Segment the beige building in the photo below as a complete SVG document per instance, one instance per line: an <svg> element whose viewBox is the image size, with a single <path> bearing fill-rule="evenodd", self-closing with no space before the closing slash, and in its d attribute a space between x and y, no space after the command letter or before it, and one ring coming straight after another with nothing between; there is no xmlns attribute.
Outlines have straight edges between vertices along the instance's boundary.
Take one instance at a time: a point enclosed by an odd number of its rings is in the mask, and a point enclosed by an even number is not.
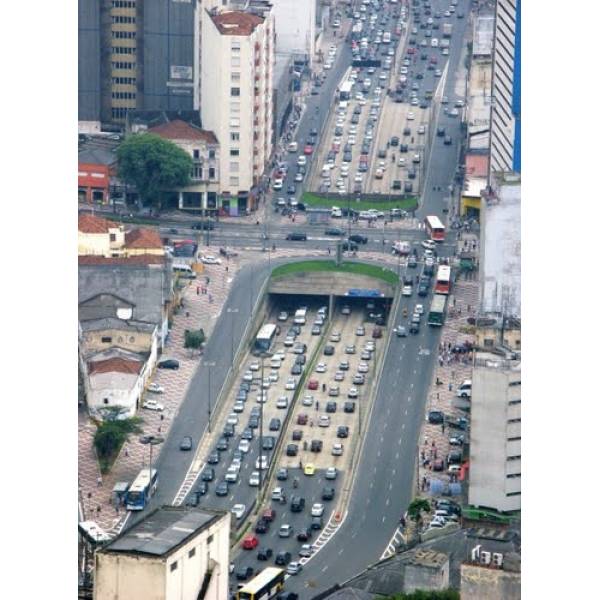
<svg viewBox="0 0 600 600"><path fill-rule="evenodd" d="M255 189L264 174L273 150L273 78L275 35L275 25L270 3L249 0L245 10L213 9L204 13L202 19L201 113L203 126L212 131L220 143L221 158L220 187L223 209L231 215L245 214L256 207Z"/></svg>
<svg viewBox="0 0 600 600"><path fill-rule="evenodd" d="M505 554L483 550L478 546L472 550L471 560L460 565L460 600L519 600L521 596L521 556L513 552Z"/></svg>
<svg viewBox="0 0 600 600"><path fill-rule="evenodd" d="M112 542L96 553L94 600L196 600L201 597L207 600L222 600L228 598L228 580L230 517L228 512L165 506L151 513Z"/></svg>
<svg viewBox="0 0 600 600"><path fill-rule="evenodd" d="M520 361L508 360L490 352L477 352L475 359L472 381L470 453L470 475L468 503L473 506L492 509L502 512L516 511L521 509L521 374Z"/></svg>

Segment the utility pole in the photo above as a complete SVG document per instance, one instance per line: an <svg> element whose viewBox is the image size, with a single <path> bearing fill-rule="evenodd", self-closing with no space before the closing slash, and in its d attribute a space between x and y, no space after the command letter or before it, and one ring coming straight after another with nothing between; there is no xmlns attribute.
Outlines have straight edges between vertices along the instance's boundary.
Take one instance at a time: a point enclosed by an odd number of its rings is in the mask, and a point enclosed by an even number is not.
<svg viewBox="0 0 600 600"><path fill-rule="evenodd" d="M235 329L234 325L235 319L235 315L239 313L239 309L227 308L226 313L232 315L231 318L231 367L233 367L234 353L234 333Z"/></svg>
<svg viewBox="0 0 600 600"><path fill-rule="evenodd" d="M212 410L211 403L211 371L212 367L216 366L216 364L213 360L212 362L202 362L202 366L207 368L208 372L208 432L211 433L211 414Z"/></svg>

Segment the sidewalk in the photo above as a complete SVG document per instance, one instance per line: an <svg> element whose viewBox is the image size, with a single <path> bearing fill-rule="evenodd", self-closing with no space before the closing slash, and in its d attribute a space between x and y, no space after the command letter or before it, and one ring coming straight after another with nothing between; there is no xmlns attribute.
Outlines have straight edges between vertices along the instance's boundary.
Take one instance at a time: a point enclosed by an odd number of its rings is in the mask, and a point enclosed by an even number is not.
<svg viewBox="0 0 600 600"><path fill-rule="evenodd" d="M143 434L154 434L167 435L173 418L177 413L193 374L201 359L196 353L193 357L183 347L184 329L203 328L208 338L211 334L239 266L239 261L230 260L228 264L208 266L205 273L210 279L207 294L197 294L197 285L205 285L204 275L195 282L191 282L183 293L184 307L173 319L173 324L163 356L177 359L181 363L178 371L156 369L153 381L165 387L165 393L160 396L160 402L166 406L162 415L152 411L140 410L138 414L144 419ZM148 464L149 449L137 441L138 435L130 435L130 440L122 449L109 474L104 476L99 487L98 480L100 473L93 446L93 438L96 428L84 409L79 416L79 433L78 438L79 458L78 469L84 518L96 521L105 530L115 532L126 513L122 508L119 512L111 505L111 492L116 482L133 480L142 467ZM159 450L154 449L153 460L157 459Z"/></svg>

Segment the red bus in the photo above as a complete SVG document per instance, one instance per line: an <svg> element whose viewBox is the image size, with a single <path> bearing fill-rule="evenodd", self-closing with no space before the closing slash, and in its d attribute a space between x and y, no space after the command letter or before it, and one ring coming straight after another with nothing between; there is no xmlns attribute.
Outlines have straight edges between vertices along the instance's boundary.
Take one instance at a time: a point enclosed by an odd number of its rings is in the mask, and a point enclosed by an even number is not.
<svg viewBox="0 0 600 600"><path fill-rule="evenodd" d="M424 221L426 229L431 239L436 242L440 242L444 241L445 237L445 228L440 219L436 216L427 216Z"/></svg>
<svg viewBox="0 0 600 600"><path fill-rule="evenodd" d="M436 294L440 294L447 295L450 293L451 283L451 270L450 266L444 265L439 265L437 270L437 274L434 292Z"/></svg>

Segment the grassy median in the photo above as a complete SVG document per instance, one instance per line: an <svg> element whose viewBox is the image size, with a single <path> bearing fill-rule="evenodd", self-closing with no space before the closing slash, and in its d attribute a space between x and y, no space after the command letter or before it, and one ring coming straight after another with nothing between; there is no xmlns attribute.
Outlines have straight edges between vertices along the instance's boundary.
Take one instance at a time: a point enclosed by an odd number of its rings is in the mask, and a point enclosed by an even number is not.
<svg viewBox="0 0 600 600"><path fill-rule="evenodd" d="M304 192L301 201L308 207L315 207L330 208L334 206L343 207L349 207L356 210L363 210L374 209L384 211L394 208L399 208L406 211L415 211L419 205L416 197L411 197L403 199L386 201L384 200L369 200L370 196L368 194L362 196L360 202L356 199L350 199L349 204L347 199L343 197L335 198L330 198L321 196L312 192ZM371 196L372 198L381 198L383 195Z"/></svg>
<svg viewBox="0 0 600 600"><path fill-rule="evenodd" d="M302 272L311 272L326 271L333 272L350 273L369 276L380 279L392 285L396 285L399 282L396 273L388 269L365 263L353 262L344 262L338 266L334 261L316 261L305 261L290 263L276 267L271 274L272 278L278 278Z"/></svg>

